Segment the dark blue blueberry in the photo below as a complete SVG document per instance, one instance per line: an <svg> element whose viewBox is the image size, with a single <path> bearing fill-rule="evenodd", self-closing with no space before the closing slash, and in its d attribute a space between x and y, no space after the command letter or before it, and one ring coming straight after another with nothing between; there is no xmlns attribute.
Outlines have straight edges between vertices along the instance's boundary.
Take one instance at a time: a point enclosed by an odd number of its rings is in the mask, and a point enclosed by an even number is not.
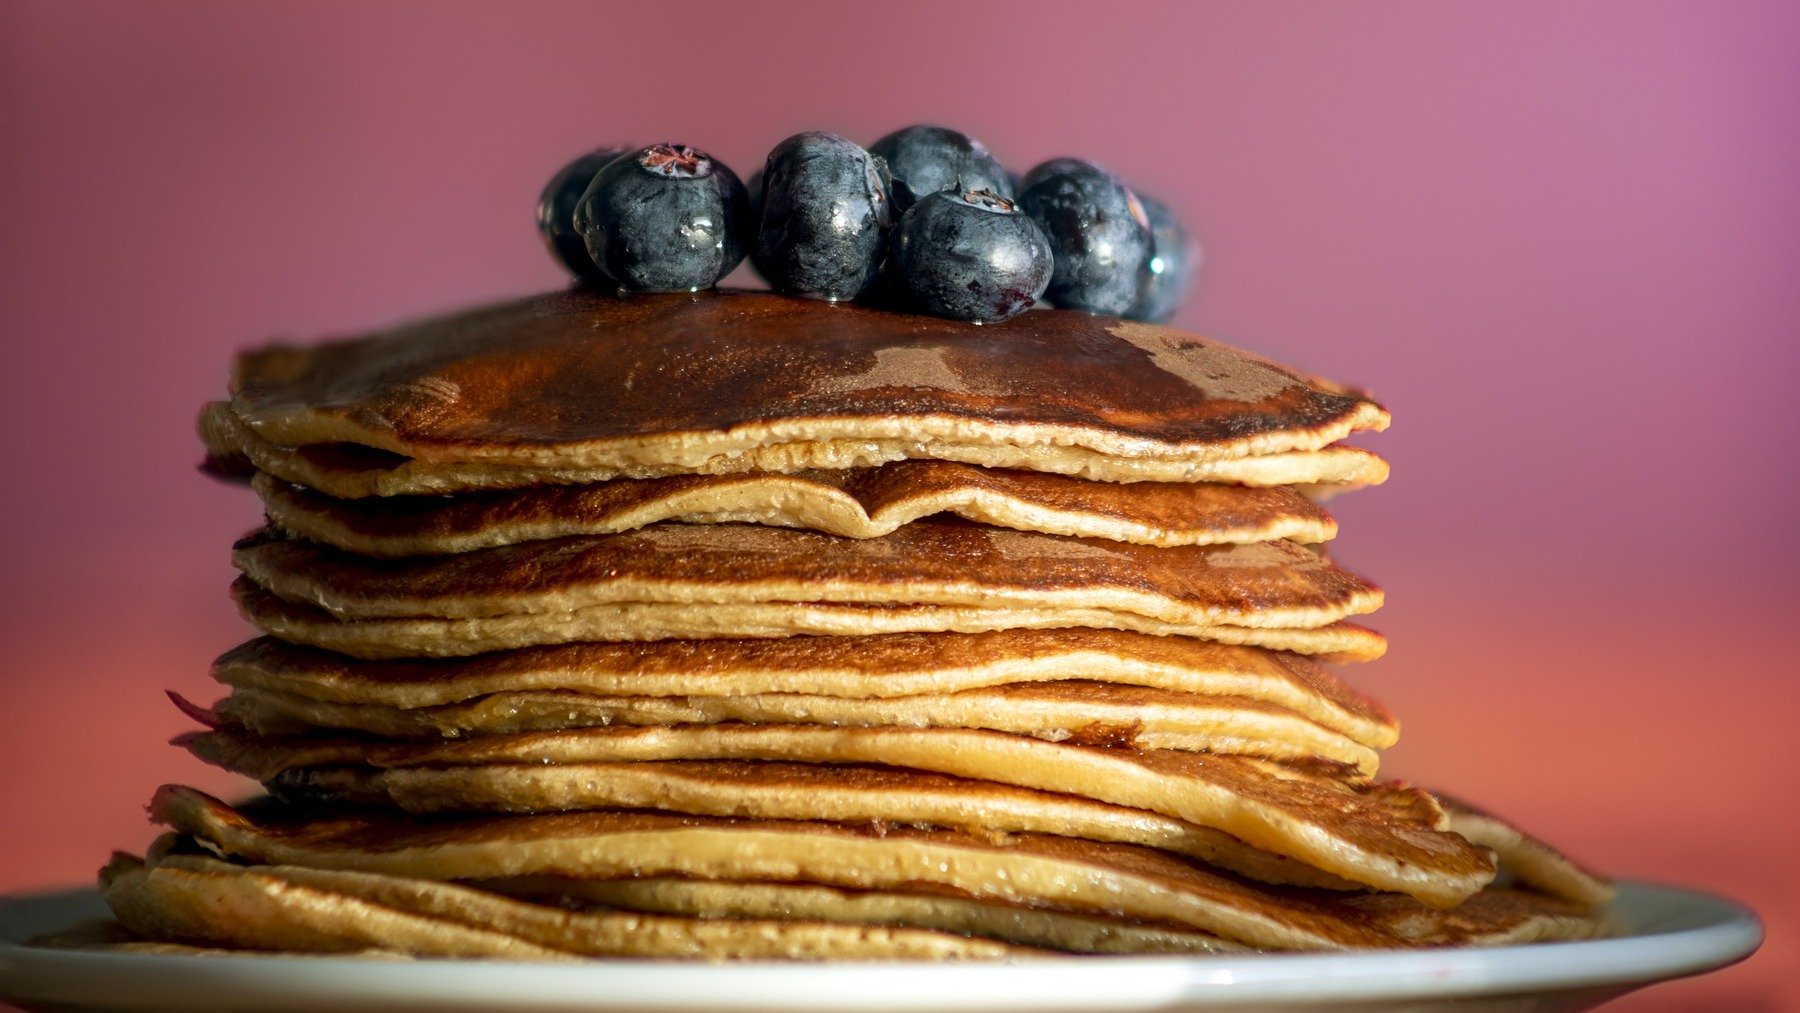
<svg viewBox="0 0 1800 1013"><path fill-rule="evenodd" d="M590 281L605 280L589 253L583 238L574 225L573 216L578 203L599 170L630 149L607 147L579 156L556 173L545 186L538 201L536 215L538 228L554 258L577 277Z"/></svg>
<svg viewBox="0 0 1800 1013"><path fill-rule="evenodd" d="M926 195L946 190L961 191L985 190L1010 200L1014 196L1013 182L1005 170L980 142L952 129L930 125L914 125L885 136L870 146L869 151L887 161L893 182L892 192L897 212L903 212Z"/></svg>
<svg viewBox="0 0 1800 1013"><path fill-rule="evenodd" d="M643 291L688 291L712 287L740 263L751 225L745 188L730 168L698 150L682 145L657 144L610 162L596 175L576 208L575 222L593 259L605 275L624 289Z"/></svg>
<svg viewBox="0 0 1800 1013"><path fill-rule="evenodd" d="M1038 226L1007 199L987 190L960 192L937 192L923 197L902 216L893 241L891 270L913 306L940 316L979 322L1000 322L1029 310L1044 292L1054 270L1050 244Z"/></svg>
<svg viewBox="0 0 1800 1013"><path fill-rule="evenodd" d="M1152 240L1151 254L1140 273L1138 300L1127 316L1135 319L1161 323L1171 318L1185 298L1195 277L1201 258L1200 246L1165 205L1151 197L1140 195L1140 201L1150 225Z"/></svg>
<svg viewBox="0 0 1800 1013"><path fill-rule="evenodd" d="M778 292L832 300L856 298L877 278L892 222L891 200L882 161L843 137L821 132L807 132L786 139L771 152L764 169L763 206L753 259L757 270Z"/></svg>
<svg viewBox="0 0 1800 1013"><path fill-rule="evenodd" d="M1024 211L1043 229L1053 251L1056 267L1045 297L1055 306L1120 316L1129 312L1138 299L1139 275L1150 255L1151 234L1144 210L1131 190L1120 180L1099 166L1075 160L1056 160L1027 173L1027 187L1019 200Z"/></svg>
<svg viewBox="0 0 1800 1013"><path fill-rule="evenodd" d="M1048 160L1033 167L1021 178L1015 181L1016 193L1020 195L1049 175L1092 168L1092 164L1080 159L1068 157L1060 157Z"/></svg>

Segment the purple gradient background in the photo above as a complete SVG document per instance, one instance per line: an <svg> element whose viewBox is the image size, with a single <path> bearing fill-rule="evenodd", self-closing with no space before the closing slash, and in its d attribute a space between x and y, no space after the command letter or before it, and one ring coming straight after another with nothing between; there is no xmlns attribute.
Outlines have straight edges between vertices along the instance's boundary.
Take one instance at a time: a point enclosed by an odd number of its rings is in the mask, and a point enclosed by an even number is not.
<svg viewBox="0 0 1800 1013"><path fill-rule="evenodd" d="M1181 325L1374 390L1396 411L1395 429L1369 441L1395 464L1388 487L1338 501L1342 555L1389 587L1390 658L1347 673L1407 721L1389 770L1484 799L1602 868L1726 890L1758 905L1772 930L1764 953L1736 969L1623 1001L1629 1010L1800 1008L1800 896L1792 877L1800 697L1789 639L1796 607L1800 300L1800 6L1697 2L608 5L9 4L0 8L0 429L8 435L0 494L0 890L86 880L110 848L143 846L142 803L166 779L233 788L161 742L185 724L160 697L165 686L207 698L206 661L244 634L224 595L229 540L257 519L249 496L195 476L194 410L221 391L230 351L253 340L353 329L562 283L528 223L538 185L569 155L602 142L680 140L708 149L748 175L775 140L801 129L832 129L865 141L906 122L940 120L978 135L1015 168L1061 153L1099 158L1176 207L1204 238L1209 263Z"/></svg>

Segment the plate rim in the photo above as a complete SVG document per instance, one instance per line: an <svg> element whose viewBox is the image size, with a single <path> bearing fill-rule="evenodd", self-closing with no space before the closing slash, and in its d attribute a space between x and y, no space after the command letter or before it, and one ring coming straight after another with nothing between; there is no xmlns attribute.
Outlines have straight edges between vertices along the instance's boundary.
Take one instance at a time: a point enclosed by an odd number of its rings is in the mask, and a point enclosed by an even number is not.
<svg viewBox="0 0 1800 1013"><path fill-rule="evenodd" d="M466 1009L503 999L511 1009L847 1009L891 1011L977 1007L987 1010L1144 1009L1169 1003L1418 1000L1637 987L1723 968L1753 955L1765 936L1761 920L1748 906L1710 892L1637 880L1620 880L1616 906L1675 905L1680 913L1669 927L1634 928L1628 935L1604 939L1502 946L1330 953L1181 956L1116 956L1000 962L726 963L601 959L566 965L518 961L431 959L392 962L329 956L235 956L227 958L41 949L14 942L19 936L68 926L26 923L21 910L97 904L98 890L87 888L0 895L0 1001L121 1002L155 1005L156 990L142 983L120 993L119 979L172 986L242 1004L258 995L322 1002L349 1000L438 1005ZM526 993L517 989L521 975L531 982Z"/></svg>

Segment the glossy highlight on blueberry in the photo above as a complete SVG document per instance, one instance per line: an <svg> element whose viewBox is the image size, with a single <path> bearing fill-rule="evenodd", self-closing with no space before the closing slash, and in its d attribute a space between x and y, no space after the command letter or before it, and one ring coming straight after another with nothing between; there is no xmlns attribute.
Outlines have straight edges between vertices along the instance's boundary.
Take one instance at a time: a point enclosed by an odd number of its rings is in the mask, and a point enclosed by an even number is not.
<svg viewBox="0 0 1800 1013"><path fill-rule="evenodd" d="M921 124L890 133L870 146L869 151L887 161L893 180L893 196L897 212L903 212L918 200L934 192L983 190L1011 200L1015 192L1010 175L985 146L967 135L945 127Z"/></svg>
<svg viewBox="0 0 1800 1013"><path fill-rule="evenodd" d="M691 291L712 287L741 262L752 226L746 189L731 169L702 151L685 145L657 144L608 162L595 176L576 207L574 223L599 271L622 289L651 292Z"/></svg>
<svg viewBox="0 0 1800 1013"><path fill-rule="evenodd" d="M1006 198L986 189L961 192L938 192L925 196L903 215L894 235L891 269L911 306L936 315L981 323L1001 322L1027 311L1042 295L1052 276L1053 260L1049 242L1037 225Z"/></svg>
<svg viewBox="0 0 1800 1013"><path fill-rule="evenodd" d="M1133 319L1162 323L1171 319L1187 295L1196 276L1202 255L1199 244L1164 204L1148 196L1138 195L1150 226L1152 239L1151 253L1140 274L1138 299L1127 316Z"/></svg>
<svg viewBox="0 0 1800 1013"><path fill-rule="evenodd" d="M1113 174L1092 163L1071 159L1057 159L1033 169L1026 177L1026 188L1019 200L1024 211L1042 228L1053 250L1056 267L1045 297L1055 306L1111 315L1125 315L1138 301L1140 273L1149 257L1152 243L1150 226L1144 209L1132 191Z"/></svg>
<svg viewBox="0 0 1800 1013"><path fill-rule="evenodd" d="M878 276L894 216L885 162L843 137L823 132L807 132L786 139L770 153L764 168L761 215L753 257L755 268L778 292L836 301L855 298L869 288Z"/></svg>
<svg viewBox="0 0 1800 1013"><path fill-rule="evenodd" d="M549 180L539 197L536 212L537 227L553 257L564 267L579 278L591 282L604 282L605 278L588 251L584 238L574 225L574 214L578 203L599 170L615 159L627 153L630 149L618 147L603 147L578 157L567 164Z"/></svg>

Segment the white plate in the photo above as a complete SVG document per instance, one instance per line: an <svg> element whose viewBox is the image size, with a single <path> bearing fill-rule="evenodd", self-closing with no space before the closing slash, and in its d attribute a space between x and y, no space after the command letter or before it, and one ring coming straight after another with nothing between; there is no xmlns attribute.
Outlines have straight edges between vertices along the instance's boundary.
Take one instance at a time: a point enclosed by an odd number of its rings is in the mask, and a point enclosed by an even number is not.
<svg viewBox="0 0 1800 1013"><path fill-rule="evenodd" d="M1604 940L1484 949L1367 952L1336 955L1261 955L1197 958L1088 958L989 964L700 964L612 961L567 965L480 961L372 961L340 958L200 957L47 950L16 945L26 938L105 914L93 890L0 899L0 1000L61 1009L166 1010L528 1011L904 1011L1004 1013L1008 1011L1297 1010L1357 1008L1391 1010L1518 1010L1582 1008L1640 986L1722 967L1750 955L1762 940L1762 928L1752 912L1726 899L1672 887L1626 882L1615 907L1629 934Z"/></svg>

